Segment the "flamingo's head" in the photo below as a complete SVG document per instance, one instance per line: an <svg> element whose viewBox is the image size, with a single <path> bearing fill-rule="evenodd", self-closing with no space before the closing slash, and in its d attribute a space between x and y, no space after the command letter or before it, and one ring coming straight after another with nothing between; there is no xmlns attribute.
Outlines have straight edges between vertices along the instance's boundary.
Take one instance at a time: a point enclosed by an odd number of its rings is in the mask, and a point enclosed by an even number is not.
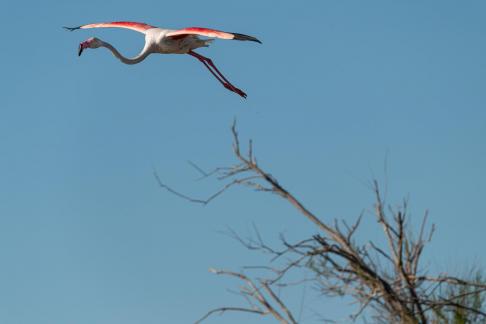
<svg viewBox="0 0 486 324"><path fill-rule="evenodd" d="M79 45L78 56L80 56L82 54L83 50L87 48L91 48L93 49L98 48L102 45L102 41L100 39L93 37L92 37L81 43Z"/></svg>

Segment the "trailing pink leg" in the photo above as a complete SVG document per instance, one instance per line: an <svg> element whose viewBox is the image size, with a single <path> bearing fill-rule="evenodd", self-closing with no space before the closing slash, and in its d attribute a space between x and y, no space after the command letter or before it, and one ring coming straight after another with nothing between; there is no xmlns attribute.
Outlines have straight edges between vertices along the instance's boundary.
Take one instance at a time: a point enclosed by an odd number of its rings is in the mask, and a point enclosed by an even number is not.
<svg viewBox="0 0 486 324"><path fill-rule="evenodd" d="M242 97L245 98L247 97L246 93L232 85L217 68L214 64L211 59L208 58L193 51L189 51L188 54L196 58L204 64L206 68L210 71L223 86L229 90L236 93Z"/></svg>

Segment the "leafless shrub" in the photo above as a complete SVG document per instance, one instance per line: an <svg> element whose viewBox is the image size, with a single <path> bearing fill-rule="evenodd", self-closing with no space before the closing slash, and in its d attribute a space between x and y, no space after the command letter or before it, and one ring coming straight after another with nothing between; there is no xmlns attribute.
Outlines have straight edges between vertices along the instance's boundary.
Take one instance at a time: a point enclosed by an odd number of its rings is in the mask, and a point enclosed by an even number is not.
<svg viewBox="0 0 486 324"><path fill-rule="evenodd" d="M210 311L197 322L201 322L212 315L232 311L252 313L263 316L271 316L281 323L297 323L296 317L274 290L289 285L281 281L290 270L303 269L313 274L308 280L313 282L322 294L328 296L349 296L359 305L351 318L355 320L366 313L377 323L453 323L486 322L484 303L486 285L479 277L474 280L465 280L445 274L430 275L421 267L422 255L425 247L431 240L435 226L428 226L426 213L416 236L407 222L407 201L403 202L400 208L392 209L385 206L377 180L372 183L375 199L375 217L387 242L383 247L373 241L357 242L354 235L360 227L361 215L354 224L336 221L330 223L324 222L304 205L269 173L260 167L254 155L251 140L246 155L242 152L235 123L231 128L234 142L233 151L238 163L229 167L218 168L208 173L195 166L205 177L215 177L225 183L221 189L206 199L194 199L178 192L163 183L157 173L155 176L160 186L173 194L194 203L207 204L230 188L237 185L278 195L296 209L299 214L313 223L318 234L295 243L289 243L282 237L283 249L277 250L265 244L256 230L256 239L244 240L232 231L232 236L250 250L257 250L271 255L272 259L285 258L282 267L268 266L257 267L270 273L265 279L253 279L243 273L224 270L211 270L214 274L234 277L244 285L239 288L239 294L245 299L247 307L222 307Z"/></svg>

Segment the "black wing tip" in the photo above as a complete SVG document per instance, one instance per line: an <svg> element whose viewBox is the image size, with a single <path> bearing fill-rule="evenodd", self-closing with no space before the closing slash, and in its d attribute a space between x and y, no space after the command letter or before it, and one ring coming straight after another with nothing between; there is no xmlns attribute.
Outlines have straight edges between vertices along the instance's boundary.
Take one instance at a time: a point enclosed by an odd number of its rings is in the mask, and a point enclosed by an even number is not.
<svg viewBox="0 0 486 324"><path fill-rule="evenodd" d="M236 33L232 33L234 36L234 40L247 41L251 41L256 42L262 44L262 42L256 38L255 37L243 34Z"/></svg>
<svg viewBox="0 0 486 324"><path fill-rule="evenodd" d="M72 31L77 30L81 28L81 26L75 27L69 27L63 26L63 29L70 31Z"/></svg>

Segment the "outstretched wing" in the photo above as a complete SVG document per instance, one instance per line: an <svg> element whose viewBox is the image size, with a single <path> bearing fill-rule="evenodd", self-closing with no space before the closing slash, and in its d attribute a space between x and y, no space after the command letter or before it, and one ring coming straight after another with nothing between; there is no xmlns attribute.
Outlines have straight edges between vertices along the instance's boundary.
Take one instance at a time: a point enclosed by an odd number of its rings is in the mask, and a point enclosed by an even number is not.
<svg viewBox="0 0 486 324"><path fill-rule="evenodd" d="M166 37L171 37L175 38L182 37L189 35L198 35L213 38L230 39L244 41L252 41L256 42L261 43L258 39L252 36L236 33L231 33L212 29L197 27L189 27L186 28L170 32L166 34Z"/></svg>
<svg viewBox="0 0 486 324"><path fill-rule="evenodd" d="M134 22L120 21L118 22L113 22L97 23L84 25L76 27L63 27L66 29L72 31L79 29L100 28L123 28L133 30L138 32L145 33L145 31L149 29L156 28L156 27L143 23Z"/></svg>

